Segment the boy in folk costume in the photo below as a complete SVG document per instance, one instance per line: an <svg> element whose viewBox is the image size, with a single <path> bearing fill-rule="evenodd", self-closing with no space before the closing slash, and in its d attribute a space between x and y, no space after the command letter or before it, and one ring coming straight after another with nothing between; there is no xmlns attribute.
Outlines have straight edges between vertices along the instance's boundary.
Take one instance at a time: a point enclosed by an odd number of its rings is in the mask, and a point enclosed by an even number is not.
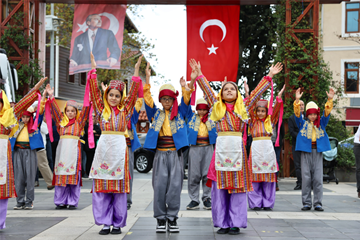
<svg viewBox="0 0 360 240"><path fill-rule="evenodd" d="M199 209L199 200L200 182L202 182L203 194L202 199L204 209L211 210L211 187L206 186L207 180L207 175L209 167L214 150L214 145L216 141L217 134L214 122L210 120L208 115L209 111L208 103L202 97L196 101L196 106L197 114L193 113L188 99L184 99L184 103L189 106L190 110L186 116L189 120L187 125L188 135L188 139L190 146L189 152L188 183L188 191L191 201L187 206L187 210Z"/></svg>
<svg viewBox="0 0 360 240"><path fill-rule="evenodd" d="M56 155L54 169L53 185L55 185L54 204L56 205L56 209L64 209L68 207L73 210L77 208L80 197L81 183L81 163L82 155L80 138L89 115L90 107L84 105L81 111L78 110L78 105L76 101L72 100L67 101L64 107L63 111L61 111L53 95L54 89L48 84L46 88L49 98L46 104L46 119L54 119L60 138L56 151ZM52 121L47 121L48 129L52 129ZM53 140L52 132L50 138Z"/></svg>
<svg viewBox="0 0 360 240"><path fill-rule="evenodd" d="M7 211L8 199L16 197L15 183L12 158L11 145L8 137L13 135L12 129L18 124L18 120L24 111L29 108L32 104L38 97L38 90L47 78L43 78L37 83L33 89L16 104L12 108L4 91L0 90L0 160L0 229L4 229ZM35 178L32 178L32 184L34 185Z"/></svg>
<svg viewBox="0 0 360 240"><path fill-rule="evenodd" d="M243 140L243 134L245 123L248 119L248 117L244 103L236 84L232 82L225 82L217 98L212 90L208 82L201 71L200 64L192 58L190 65L192 69L190 87L192 87L196 79L204 93L210 107L210 119L215 122L218 133L214 154L210 164L208 175L208 182L212 189L211 195L212 201L212 215L214 226L221 228L216 232L219 234L230 234L235 235L240 233L240 228L247 228L247 205L246 192L252 191L251 176L252 178L252 163L247 161L247 155ZM254 95L248 99L248 108L255 104L255 99L262 95L272 84L272 77L281 71L282 65L279 63L271 67L268 76L263 78L254 91Z"/></svg>
<svg viewBox="0 0 360 240"><path fill-rule="evenodd" d="M92 70L88 74L87 87L90 87L90 94L91 100L95 108L96 117L100 116L100 125L102 133L99 139L89 177L93 179L92 199L93 207L93 213L96 225L105 225L99 233L100 235L113 234L120 234L122 227L126 226L127 210L127 194L130 190L129 157L129 149L126 145L125 133L126 129L130 129L129 123L136 102L138 90L142 96L141 81L139 74L139 70L142 58L141 56L135 66L135 71L128 96L124 96L123 92L126 85L122 81L116 80L112 80L102 96L97 82L96 65L93 55L91 55ZM84 96L88 96L87 91Z"/></svg>
<svg viewBox="0 0 360 240"><path fill-rule="evenodd" d="M184 174L183 169L183 163L182 148L188 147L188 143L186 125L184 119L186 113L187 107L178 107L177 99L178 93L171 84L165 84L160 87L159 94L159 100L163 107L163 110L157 108L151 96L150 87L150 70L147 70L146 84L144 87L144 96L146 111L148 118L153 120L145 141L144 148L151 149L156 149L156 153L153 162L153 170L152 183L154 191L154 216L157 220L157 225L156 232L166 232L167 227L169 232L179 232L179 228L177 224L178 213L180 208L180 197L182 189L183 178ZM191 91L187 93L189 100Z"/></svg>
<svg viewBox="0 0 360 240"><path fill-rule="evenodd" d="M312 206L313 205L315 210L319 211L323 211L322 205L323 189L323 159L322 152L331 150L329 139L325 129L330 119L330 113L333 107L333 98L335 94L334 90L332 88L327 92L328 99L325 105L325 109L322 117L320 119L320 109L315 102L308 102L305 109L307 119L305 120L300 113L300 99L303 93L301 93L300 87L296 92L296 99L294 103L294 110L296 123L300 130L296 140L296 151L301 151L301 165L302 187L302 195L303 211L311 210ZM311 189L313 187L314 197L312 205L311 193Z"/></svg>
<svg viewBox="0 0 360 240"><path fill-rule="evenodd" d="M254 210L270 210L274 207L276 188L276 173L278 169L275 151L271 138L274 129L280 117L282 121L282 111L283 103L281 98L285 88L285 84L277 96L274 108L272 110L272 96L269 104L268 100L260 100L259 97L254 97L254 95L258 93L254 90L248 98L254 102L254 104L250 104L250 102L246 102L246 106L249 104L248 112L250 116L249 123L250 135L251 133L253 139L251 147L249 161L252 162L252 183L254 191L248 193L248 197L249 207ZM246 92L250 92L248 86L245 82L245 88ZM277 139L277 144L279 140Z"/></svg>

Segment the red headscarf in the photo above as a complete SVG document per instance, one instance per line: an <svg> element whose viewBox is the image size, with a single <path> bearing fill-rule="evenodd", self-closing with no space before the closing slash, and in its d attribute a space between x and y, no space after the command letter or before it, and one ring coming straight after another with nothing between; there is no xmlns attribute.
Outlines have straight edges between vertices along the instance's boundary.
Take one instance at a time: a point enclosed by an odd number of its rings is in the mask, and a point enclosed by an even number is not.
<svg viewBox="0 0 360 240"><path fill-rule="evenodd" d="M168 96L174 99L171 113L170 120L172 120L177 116L178 112L178 106L177 97L179 94L179 92L177 90L175 94L172 90L168 89L164 89L160 91L159 96L159 101L164 96Z"/></svg>
<svg viewBox="0 0 360 240"><path fill-rule="evenodd" d="M23 116L29 116L30 118L29 122L27 123L28 133L30 134L34 132L35 130L36 129L32 129L34 122L33 117L33 113L28 111L24 111L23 114Z"/></svg>
<svg viewBox="0 0 360 240"><path fill-rule="evenodd" d="M308 109L306 112L306 116L307 116L314 113L317 114L317 118L314 122L314 124L318 129L320 126L320 108L316 109L317 108L310 108L312 109Z"/></svg>
<svg viewBox="0 0 360 240"><path fill-rule="evenodd" d="M197 104L196 106L196 110L207 110L209 111L209 106L206 104ZM208 112L202 117L201 121L204 123L206 123L208 119L208 114L210 113Z"/></svg>

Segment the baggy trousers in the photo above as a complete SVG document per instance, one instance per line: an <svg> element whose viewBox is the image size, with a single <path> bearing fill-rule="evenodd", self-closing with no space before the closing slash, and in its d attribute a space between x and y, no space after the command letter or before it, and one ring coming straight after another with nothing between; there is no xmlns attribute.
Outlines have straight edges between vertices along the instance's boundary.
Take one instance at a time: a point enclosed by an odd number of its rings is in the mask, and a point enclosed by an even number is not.
<svg viewBox="0 0 360 240"><path fill-rule="evenodd" d="M127 195L127 205L132 205L132 195L133 185L134 169L134 154L131 149L131 147L128 147L129 157L129 164L130 178L131 176L130 183L130 191Z"/></svg>
<svg viewBox="0 0 360 240"><path fill-rule="evenodd" d="M207 187L206 183L208 179L207 176L209 167L212 157L214 150L213 145L206 146L191 146L189 152L189 158L188 181L188 193L191 200L200 203L199 199L200 183L202 180L202 187L203 191L202 202L209 198L211 198L211 188Z"/></svg>
<svg viewBox="0 0 360 240"><path fill-rule="evenodd" d="M15 187L17 195L16 199L18 204L26 205L27 204L31 204L34 200L34 190L35 180L37 169L37 161L36 150L16 148L13 153L14 159L13 158L14 163L14 167Z"/></svg>
<svg viewBox="0 0 360 240"><path fill-rule="evenodd" d="M45 182L46 182L47 186L52 186L53 174L50 168L49 163L47 158L47 154L45 149L43 149L36 152L37 158L37 165L40 172L43 177Z"/></svg>
<svg viewBox="0 0 360 240"><path fill-rule="evenodd" d="M275 203L276 195L275 197L276 189L276 182L254 182L252 183L254 191L248 193L248 197L249 207L250 208L252 209L256 207L262 208L267 207L273 208Z"/></svg>
<svg viewBox="0 0 360 240"><path fill-rule="evenodd" d="M55 188L54 201L55 205L71 205L77 207L80 197L80 192L81 188L80 184L81 172L80 170L78 173L78 184L76 185L67 184L66 186L55 186Z"/></svg>
<svg viewBox="0 0 360 240"><path fill-rule="evenodd" d="M312 153L305 152L301 152L301 162L302 184L302 202L304 206L306 205L312 207L311 188L312 186L313 188L314 197L313 202L313 206L315 207L319 205L322 206L323 190L323 157L322 153L318 153L316 149L312 149Z"/></svg>
<svg viewBox="0 0 360 240"><path fill-rule="evenodd" d="M154 191L154 217L158 219L163 220L170 219L168 220L173 221L178 218L178 214L180 207L180 200L184 175L183 170L183 160L182 153L175 150L173 151L161 151L157 150L154 158L153 169L152 183Z"/></svg>

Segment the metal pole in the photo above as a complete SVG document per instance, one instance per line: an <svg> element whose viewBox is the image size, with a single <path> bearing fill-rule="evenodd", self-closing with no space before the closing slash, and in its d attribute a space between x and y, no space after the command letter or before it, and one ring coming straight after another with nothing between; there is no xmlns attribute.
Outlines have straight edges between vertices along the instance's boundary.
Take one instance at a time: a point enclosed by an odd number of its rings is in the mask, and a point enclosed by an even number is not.
<svg viewBox="0 0 360 240"><path fill-rule="evenodd" d="M54 30L52 30L51 33L50 51L50 83L51 87L53 87L55 86L54 81ZM54 4L51 4L51 14L53 17L54 13Z"/></svg>

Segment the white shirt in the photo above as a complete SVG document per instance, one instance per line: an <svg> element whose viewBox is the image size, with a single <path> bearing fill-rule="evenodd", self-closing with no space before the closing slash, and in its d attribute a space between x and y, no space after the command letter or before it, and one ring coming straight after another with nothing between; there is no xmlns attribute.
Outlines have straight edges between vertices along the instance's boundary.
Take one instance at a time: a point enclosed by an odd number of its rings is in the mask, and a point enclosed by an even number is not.
<svg viewBox="0 0 360 240"><path fill-rule="evenodd" d="M94 33L96 37L97 29L98 31L97 27L93 32L91 29L88 29L88 36L90 45L90 49L92 53L94 43L91 37Z"/></svg>
<svg viewBox="0 0 360 240"><path fill-rule="evenodd" d="M354 143L356 143L360 144L360 139L359 141L360 135L360 124L356 133L355 132Z"/></svg>
<svg viewBox="0 0 360 240"><path fill-rule="evenodd" d="M40 132L43 139L44 146L46 149L46 134L48 134L48 129L46 123L43 121L40 127Z"/></svg>

